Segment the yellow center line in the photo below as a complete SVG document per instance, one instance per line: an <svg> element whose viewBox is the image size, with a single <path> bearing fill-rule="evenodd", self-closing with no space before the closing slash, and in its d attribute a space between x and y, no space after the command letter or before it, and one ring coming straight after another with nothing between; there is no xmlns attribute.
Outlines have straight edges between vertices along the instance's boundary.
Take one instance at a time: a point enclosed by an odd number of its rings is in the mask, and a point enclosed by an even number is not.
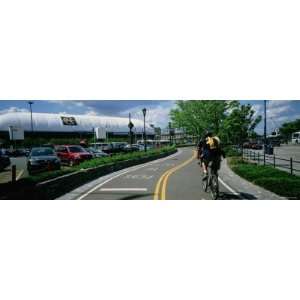
<svg viewBox="0 0 300 300"><path fill-rule="evenodd" d="M166 198L166 191L167 183L169 176L175 172L188 164L192 161L193 161L196 156L196 152L194 152L194 155L190 158L177 166L174 167L170 169L163 173L163 174L160 178L156 186L154 196L154 200L160 200L158 199L165 200Z"/></svg>
<svg viewBox="0 0 300 300"><path fill-rule="evenodd" d="M164 178L170 170L167 170L167 171L163 173L163 174L160 178L156 186L154 196L154 200L159 200L160 192L161 182L162 182Z"/></svg>

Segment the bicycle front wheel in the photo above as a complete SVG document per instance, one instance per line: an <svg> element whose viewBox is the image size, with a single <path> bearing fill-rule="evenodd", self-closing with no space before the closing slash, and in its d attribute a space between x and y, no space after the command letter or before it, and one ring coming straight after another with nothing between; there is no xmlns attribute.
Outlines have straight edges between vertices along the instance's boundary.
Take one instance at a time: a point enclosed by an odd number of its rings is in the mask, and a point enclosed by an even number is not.
<svg viewBox="0 0 300 300"><path fill-rule="evenodd" d="M211 180L210 186L211 194L211 195L214 200L218 199L219 195L219 190L218 177L216 175L212 175Z"/></svg>
<svg viewBox="0 0 300 300"><path fill-rule="evenodd" d="M205 192L207 192L208 186L208 178L204 180L202 180L202 187Z"/></svg>

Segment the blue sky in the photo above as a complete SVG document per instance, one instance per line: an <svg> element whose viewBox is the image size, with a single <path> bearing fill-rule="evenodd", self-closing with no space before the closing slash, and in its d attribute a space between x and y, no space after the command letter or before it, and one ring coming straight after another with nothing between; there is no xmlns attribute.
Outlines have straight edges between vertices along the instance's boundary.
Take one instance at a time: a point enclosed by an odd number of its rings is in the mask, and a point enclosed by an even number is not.
<svg viewBox="0 0 300 300"><path fill-rule="evenodd" d="M171 108L175 107L175 101L167 100L160 100L110 101L100 100L102 101L71 101L55 100L51 101L39 100L34 102L33 107L34 112L73 114L102 115L127 117L130 111L133 118L142 119L142 110L145 106L148 110L147 117L147 121L163 128L167 126L169 119L168 115ZM300 100L283 100L281 101L268 101L268 130L269 132L280 126L284 122L300 118ZM12 100L8 101L2 100L0 103L0 114L8 112L29 111L29 106L26 101ZM249 103L252 105L257 115L259 114L263 115L263 101L259 100L247 101L239 101L244 104ZM263 130L263 121L258 126L256 131L261 134Z"/></svg>

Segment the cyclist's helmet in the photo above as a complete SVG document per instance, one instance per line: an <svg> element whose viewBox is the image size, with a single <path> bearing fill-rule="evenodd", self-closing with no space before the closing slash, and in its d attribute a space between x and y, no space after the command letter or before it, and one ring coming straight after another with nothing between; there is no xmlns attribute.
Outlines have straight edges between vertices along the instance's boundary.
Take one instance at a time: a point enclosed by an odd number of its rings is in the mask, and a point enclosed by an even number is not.
<svg viewBox="0 0 300 300"><path fill-rule="evenodd" d="M212 135L214 134L210 131L206 131L205 136L205 138L210 137L214 136Z"/></svg>

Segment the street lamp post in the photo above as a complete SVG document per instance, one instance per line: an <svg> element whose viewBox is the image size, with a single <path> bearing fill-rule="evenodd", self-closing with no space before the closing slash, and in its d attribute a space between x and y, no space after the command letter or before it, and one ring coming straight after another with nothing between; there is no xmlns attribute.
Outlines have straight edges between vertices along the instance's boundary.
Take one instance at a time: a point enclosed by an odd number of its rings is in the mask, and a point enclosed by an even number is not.
<svg viewBox="0 0 300 300"><path fill-rule="evenodd" d="M144 149L145 153L147 151L146 138L146 127L145 122L146 112L147 112L146 108L143 108L142 113L143 111L144 121Z"/></svg>
<svg viewBox="0 0 300 300"><path fill-rule="evenodd" d="M132 129L134 126L134 125L131 120L131 115L129 112L129 122L128 127L129 127L130 143L130 147L132 147L133 141L133 136Z"/></svg>
<svg viewBox="0 0 300 300"><path fill-rule="evenodd" d="M31 117L31 132L33 135L33 126L32 111L32 104L34 104L34 102L30 101L28 103L30 107Z"/></svg>
<svg viewBox="0 0 300 300"><path fill-rule="evenodd" d="M171 122L169 122L168 126L169 124L169 136L170 146L172 144L171 131Z"/></svg>
<svg viewBox="0 0 300 300"><path fill-rule="evenodd" d="M266 113L266 100L264 100L264 151L266 154L266 146L267 142L266 135L267 128Z"/></svg>

